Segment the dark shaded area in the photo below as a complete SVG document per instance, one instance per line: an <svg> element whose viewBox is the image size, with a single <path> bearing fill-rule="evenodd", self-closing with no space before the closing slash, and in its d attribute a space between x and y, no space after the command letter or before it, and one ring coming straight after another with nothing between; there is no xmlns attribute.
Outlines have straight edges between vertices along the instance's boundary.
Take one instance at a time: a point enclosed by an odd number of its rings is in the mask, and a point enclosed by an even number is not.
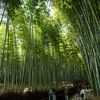
<svg viewBox="0 0 100 100"><path fill-rule="evenodd" d="M48 91L46 90L41 90L39 91L37 90L33 92L28 92L24 94L23 93L19 93L15 92L16 93L12 92L8 92L1 95L0 96L0 100L48 100ZM64 100L64 89L59 89L54 92L56 92L57 100ZM78 93L78 89L82 87L80 86L75 86L71 88L69 88L69 94L68 92L69 97L73 96L74 94Z"/></svg>

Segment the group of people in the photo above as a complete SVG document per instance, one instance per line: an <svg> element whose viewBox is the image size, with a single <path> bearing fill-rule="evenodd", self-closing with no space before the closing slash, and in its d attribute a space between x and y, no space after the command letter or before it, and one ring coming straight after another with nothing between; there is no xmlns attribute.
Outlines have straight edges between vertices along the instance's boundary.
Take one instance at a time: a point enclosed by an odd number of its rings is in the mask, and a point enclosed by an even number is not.
<svg viewBox="0 0 100 100"><path fill-rule="evenodd" d="M56 100L56 95L55 88L54 90L53 88L48 91L49 96L49 100ZM64 91L65 99L65 100L69 100L68 93L68 88L66 87Z"/></svg>
<svg viewBox="0 0 100 100"><path fill-rule="evenodd" d="M56 98L56 94L55 89L51 88L53 89L50 89L48 93L49 95L49 100L58 100ZM68 93L68 88L66 87L64 91L65 99L65 100L69 100Z"/></svg>
<svg viewBox="0 0 100 100"><path fill-rule="evenodd" d="M51 88L53 89L50 89L48 93L49 95L49 100L56 100L56 96L55 89Z"/></svg>
<svg viewBox="0 0 100 100"><path fill-rule="evenodd" d="M88 100L88 98L89 92L90 94L93 89L90 89L86 87L88 86L84 85L80 88L82 89L78 88L77 97L76 95L77 99L78 100ZM49 95L49 100L56 100L56 96L55 89L50 89L48 93ZM66 86L64 92L65 100L69 100L69 90Z"/></svg>
<svg viewBox="0 0 100 100"><path fill-rule="evenodd" d="M89 99L89 95L93 89L89 89L86 85L83 85L81 90L80 91L80 95L77 100L88 100Z"/></svg>
<svg viewBox="0 0 100 100"><path fill-rule="evenodd" d="M90 89L87 85L83 85L81 88L77 88L78 92L77 90L77 97L76 95L77 99L78 100L89 100L89 95L93 89ZM69 91L68 88L65 88L65 100L69 100L68 91Z"/></svg>

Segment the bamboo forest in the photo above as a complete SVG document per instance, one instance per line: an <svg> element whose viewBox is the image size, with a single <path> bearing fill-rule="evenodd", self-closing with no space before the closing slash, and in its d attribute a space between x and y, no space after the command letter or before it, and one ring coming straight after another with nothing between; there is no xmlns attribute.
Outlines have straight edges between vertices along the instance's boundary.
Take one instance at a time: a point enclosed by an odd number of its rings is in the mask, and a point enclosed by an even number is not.
<svg viewBox="0 0 100 100"><path fill-rule="evenodd" d="M0 0L0 100L96 100L100 100L100 0ZM91 92L86 94L91 98L84 99L85 95L81 98L81 91L83 87L84 91L87 85ZM66 95L63 90L67 87L67 92L68 98L66 99ZM48 91L52 88L52 92ZM50 93L54 95L52 97ZM80 91L77 90L80 89Z"/></svg>

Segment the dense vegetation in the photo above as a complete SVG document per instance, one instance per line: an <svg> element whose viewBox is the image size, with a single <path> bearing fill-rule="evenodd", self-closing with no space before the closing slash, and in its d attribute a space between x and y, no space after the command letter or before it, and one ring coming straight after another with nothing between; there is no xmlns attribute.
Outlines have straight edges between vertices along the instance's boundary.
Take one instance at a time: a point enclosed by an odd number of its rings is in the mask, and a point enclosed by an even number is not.
<svg viewBox="0 0 100 100"><path fill-rule="evenodd" d="M67 82L75 80L88 80L91 85L94 89L98 95L100 92L100 63L99 34L100 30L99 17L100 4L99 0L50 0L52 1L46 0L1 0L0 3L0 60L0 81L4 86L4 88L11 87L20 87L22 88L26 86L36 88L48 87L52 86L58 86L62 81Z"/></svg>

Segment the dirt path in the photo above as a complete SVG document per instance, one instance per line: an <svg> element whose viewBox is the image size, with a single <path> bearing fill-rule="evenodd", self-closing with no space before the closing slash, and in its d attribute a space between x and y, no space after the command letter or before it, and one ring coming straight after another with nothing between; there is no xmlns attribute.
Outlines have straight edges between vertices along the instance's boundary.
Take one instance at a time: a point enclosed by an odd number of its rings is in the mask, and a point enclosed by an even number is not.
<svg viewBox="0 0 100 100"><path fill-rule="evenodd" d="M88 95L88 98L90 98L86 100L100 100L100 96L95 96L95 95L91 93L91 94ZM75 96L77 95L73 96L71 100L80 100L82 99L77 99L77 96Z"/></svg>
<svg viewBox="0 0 100 100"><path fill-rule="evenodd" d="M96 96L92 94L90 94L90 96L91 100L100 100L100 96Z"/></svg>

